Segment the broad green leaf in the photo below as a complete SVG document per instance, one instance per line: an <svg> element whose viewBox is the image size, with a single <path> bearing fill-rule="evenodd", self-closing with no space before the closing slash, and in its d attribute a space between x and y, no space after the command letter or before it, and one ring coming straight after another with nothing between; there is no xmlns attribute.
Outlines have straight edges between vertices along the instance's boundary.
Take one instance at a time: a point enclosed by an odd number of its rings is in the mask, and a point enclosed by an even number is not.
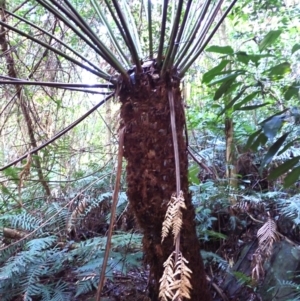
<svg viewBox="0 0 300 301"><path fill-rule="evenodd" d="M231 86L234 81L235 81L236 77L237 76L233 77L232 77L222 83L218 89L216 91L214 96L214 100L216 100L222 97L228 90Z"/></svg>
<svg viewBox="0 0 300 301"><path fill-rule="evenodd" d="M243 105L255 98L255 96L256 96L261 92L259 91L255 91L253 92L248 95L240 102L236 104L235 104L233 109L236 110L237 110Z"/></svg>
<svg viewBox="0 0 300 301"><path fill-rule="evenodd" d="M210 239L227 239L227 236L226 235L219 232L218 232L211 230L207 230L204 232L212 238Z"/></svg>
<svg viewBox="0 0 300 301"><path fill-rule="evenodd" d="M218 65L210 70L203 74L202 81L203 83L207 83L211 81L214 77L220 74L220 73L226 66L230 61L231 60L222 60Z"/></svg>
<svg viewBox="0 0 300 301"><path fill-rule="evenodd" d="M300 43L299 45L298 43L294 45L292 49L292 54L299 50L300 48Z"/></svg>
<svg viewBox="0 0 300 301"><path fill-rule="evenodd" d="M233 54L234 52L231 46L220 46L214 45L209 47L205 50L208 52L213 52L223 54Z"/></svg>
<svg viewBox="0 0 300 301"><path fill-rule="evenodd" d="M240 51L236 53L237 61L238 61L245 64L245 65L249 65L248 64L250 60L250 57L249 56L246 52Z"/></svg>
<svg viewBox="0 0 300 301"><path fill-rule="evenodd" d="M293 97L298 97L299 95L299 86L296 85L296 83L294 83L290 86L289 86L284 94L284 96L285 100L289 100Z"/></svg>
<svg viewBox="0 0 300 301"><path fill-rule="evenodd" d="M288 160L275 169L271 171L271 172L268 177L268 180L274 180L281 176L282 175L287 172L292 168L298 163L299 163L300 156L296 156L298 157L293 158L289 160Z"/></svg>
<svg viewBox="0 0 300 301"><path fill-rule="evenodd" d="M236 101L242 96L248 87L244 87L229 103L225 106L225 108L217 115L220 116L229 109L231 109Z"/></svg>
<svg viewBox="0 0 300 301"><path fill-rule="evenodd" d="M284 187L286 188L290 186L296 182L299 178L300 172L300 165L299 167L293 168L293 170L285 177L284 182Z"/></svg>
<svg viewBox="0 0 300 301"><path fill-rule="evenodd" d="M200 184L199 177L198 179L199 169L199 165L195 163L190 166L188 170L188 174L189 182L197 185Z"/></svg>
<svg viewBox="0 0 300 301"><path fill-rule="evenodd" d="M235 81L229 88L224 95L227 94L229 94L235 92L239 86L243 85L243 82L239 81L237 82Z"/></svg>
<svg viewBox="0 0 300 301"><path fill-rule="evenodd" d="M254 140L257 136L261 134L262 130L263 129L260 129L254 132L254 133L250 135L247 141L246 145L246 149L250 148Z"/></svg>
<svg viewBox="0 0 300 301"><path fill-rule="evenodd" d="M260 55L248 55L249 59L257 66L259 65L259 61L264 58L273 57L274 57L274 55L268 54L262 54Z"/></svg>
<svg viewBox="0 0 300 301"><path fill-rule="evenodd" d="M300 111L299 107L294 106L294 108L293 106L290 110L291 114L294 118L294 120L295 124L299 124L300 122Z"/></svg>
<svg viewBox="0 0 300 301"><path fill-rule="evenodd" d="M284 113L290 109L287 109L289 108L285 109L272 115L265 119L261 122L258 124L262 125L273 118L273 117L282 115Z"/></svg>
<svg viewBox="0 0 300 301"><path fill-rule="evenodd" d="M262 107L269 105L270 103L267 102L267 103L257 105L253 105L241 107L235 110L238 110L242 111L243 109L243 111L252 110Z"/></svg>
<svg viewBox="0 0 300 301"><path fill-rule="evenodd" d="M268 138L266 137L264 133L260 133L260 134L250 147L253 151L257 151L257 148L261 145L265 145L268 140Z"/></svg>
<svg viewBox="0 0 300 301"><path fill-rule="evenodd" d="M246 71L244 70L239 70L224 76L212 82L210 82L208 86L212 86L219 83L222 83L232 78L234 78L235 79L238 75L245 74Z"/></svg>
<svg viewBox="0 0 300 301"><path fill-rule="evenodd" d="M283 124L285 117L285 115L279 115L274 116L265 122L262 127L264 133L268 139L273 139L276 135L279 130Z"/></svg>
<svg viewBox="0 0 300 301"><path fill-rule="evenodd" d="M264 158L261 165L260 170L262 170L264 166L265 166L271 162L273 158L277 153L282 145L286 139L290 132L283 134L270 148Z"/></svg>
<svg viewBox="0 0 300 301"><path fill-rule="evenodd" d="M291 72L291 68L289 63L287 62L283 62L285 63L281 63L273 67L272 67L264 72L266 74L270 77L275 79L278 78L278 79L283 77L283 75L284 75Z"/></svg>
<svg viewBox="0 0 300 301"><path fill-rule="evenodd" d="M296 142L300 140L300 138L297 138L293 140L288 143L279 151L277 155L279 156L280 155L290 148L290 147L294 145L295 143Z"/></svg>
<svg viewBox="0 0 300 301"><path fill-rule="evenodd" d="M259 44L258 47L259 47L259 51L261 52L271 45L275 42L282 32L282 30L271 30L263 39Z"/></svg>

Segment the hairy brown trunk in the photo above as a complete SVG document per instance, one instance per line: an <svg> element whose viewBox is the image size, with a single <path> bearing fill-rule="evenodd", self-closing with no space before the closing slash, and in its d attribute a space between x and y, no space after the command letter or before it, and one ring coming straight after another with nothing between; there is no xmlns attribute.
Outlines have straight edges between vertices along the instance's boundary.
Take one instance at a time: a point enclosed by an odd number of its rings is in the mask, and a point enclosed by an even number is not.
<svg viewBox="0 0 300 301"><path fill-rule="evenodd" d="M128 187L127 194L137 220L144 233L143 245L145 261L150 267L150 296L153 301L158 300L159 282L163 272L163 263L174 249L172 236L161 243L161 230L167 206L172 194L176 191L175 164L170 118L170 113L166 81L153 82L146 74L142 74L135 84L123 85L120 93L122 126L125 126L124 155L127 160L127 179ZM193 287L191 301L211 300L200 251L200 245L197 237L194 219L195 215L188 188L188 164L184 134L184 114L181 102L181 95L179 86L180 82L173 79L172 83L174 94L177 134L179 153L181 188L184 193L187 209L183 211L183 226L181 234L181 250L183 255L189 262L188 266L193 271L191 283Z"/></svg>

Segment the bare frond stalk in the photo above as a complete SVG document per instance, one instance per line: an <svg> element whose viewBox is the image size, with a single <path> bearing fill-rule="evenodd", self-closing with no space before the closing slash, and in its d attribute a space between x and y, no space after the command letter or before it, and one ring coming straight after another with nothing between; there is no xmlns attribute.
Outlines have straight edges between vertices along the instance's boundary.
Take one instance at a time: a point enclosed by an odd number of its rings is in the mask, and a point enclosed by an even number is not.
<svg viewBox="0 0 300 301"><path fill-rule="evenodd" d="M100 51L101 52L98 51L99 55L105 60L115 69L122 74L124 78L128 78L126 71L117 59L109 49L104 45L86 22L68 0L65 0L64 2L72 12L71 14L64 6L53 0L49 0L69 17L88 37L96 44Z"/></svg>
<svg viewBox="0 0 300 301"><path fill-rule="evenodd" d="M237 1L238 0L233 0L232 2L227 9L214 28L205 41L193 55L189 62L187 63L183 66L182 67L179 74L181 78L183 77L186 72L199 56L203 51L214 35L218 29L225 18L229 13ZM212 24L212 19L211 22Z"/></svg>
<svg viewBox="0 0 300 301"><path fill-rule="evenodd" d="M119 133L119 147L118 156L117 171L114 190L112 200L111 212L109 230L108 229L107 239L104 256L101 270L100 279L97 290L96 299L96 301L100 301L101 293L104 284L106 268L108 260L110 248L111 248L111 239L115 221L116 207L117 207L119 191L120 187L120 182L122 170L123 147L124 143L124 136L125 128L122 128Z"/></svg>
<svg viewBox="0 0 300 301"><path fill-rule="evenodd" d="M179 0L176 16L174 21L172 30L170 38L169 43L161 72L162 77L163 77L167 70L171 65L170 66L171 62L170 59L172 52L174 48L174 44L178 30L181 15L183 6L183 0Z"/></svg>
<svg viewBox="0 0 300 301"><path fill-rule="evenodd" d="M170 65L173 65L176 54L178 50L179 46L181 42L182 35L184 31L185 27L189 14L192 2L192 0L189 0L187 4L187 5L182 23L180 27L180 30L176 38L176 39L172 52L169 62Z"/></svg>
<svg viewBox="0 0 300 301"><path fill-rule="evenodd" d="M0 167L0 171L2 171L8 168L24 159L29 155L27 154L31 154L31 155L36 153L40 150L44 148L58 139L77 125L85 119L102 105L108 100L112 97L113 97L115 93L113 92L101 101L87 112L64 129L59 132L53 137L41 145L32 149L22 156L13 161L1 168Z"/></svg>
<svg viewBox="0 0 300 301"><path fill-rule="evenodd" d="M162 61L164 47L164 43L165 33L166 27L167 13L168 4L169 0L165 0L164 2L163 0L163 7L162 20L161 25L162 23L161 33L159 42L159 46L157 58L157 65L160 66Z"/></svg>
<svg viewBox="0 0 300 301"><path fill-rule="evenodd" d="M197 22L195 22L191 29L185 32L184 39L185 42L182 49L179 52L174 65L177 67L181 64L182 60L185 59L188 52L193 44L194 41L198 31L200 30L201 26L210 4L212 0L207 0L203 5L201 10L199 10L199 14L196 15Z"/></svg>
<svg viewBox="0 0 300 301"><path fill-rule="evenodd" d="M113 31L101 9L100 6L96 0L90 0L95 10L100 18L102 23L105 27L106 28L110 39L115 48L119 55L125 66L129 67L131 65L127 55L124 52L122 48L117 40Z"/></svg>
<svg viewBox="0 0 300 301"><path fill-rule="evenodd" d="M152 27L152 13L151 4L151 0L148 0L148 7L147 5L148 13L148 26L149 42L149 56L151 60L153 57L153 44Z"/></svg>
<svg viewBox="0 0 300 301"><path fill-rule="evenodd" d="M37 143L35 138L33 126L31 117L29 113L28 106L29 105L24 102L29 101L24 99L24 95L22 92L22 86L18 85L15 85L15 89L17 94L18 102L25 120L30 141L32 147L35 148L37 147ZM0 44L2 52L6 53L5 57L8 70L8 74L10 77L17 78L17 72L15 68L14 58L11 53L7 51L9 49L9 45L6 36L6 32L2 25L0 28L1 37L0 35ZM35 156L33 160L35 166L38 174L39 180L44 189L47 196L50 197L51 193L48 183L46 182L43 174L40 160L38 156ZM5 2L0 10L1 23L6 22L6 17L4 9L5 9Z"/></svg>
<svg viewBox="0 0 300 301"><path fill-rule="evenodd" d="M61 56L65 58L76 65L106 80L108 81L112 80L110 76L106 76L91 68L83 64L82 63L59 50L44 42L39 39L33 37L33 36L26 33L20 30L13 26L11 26L4 22L0 21L0 25L13 31L23 36L48 49Z"/></svg>
<svg viewBox="0 0 300 301"><path fill-rule="evenodd" d="M223 0L221 0L211 9L208 16L207 17L207 13L205 10L201 16L203 17L203 21L201 18L201 24L204 20L204 24L202 28L200 33L198 35L197 39L194 43L192 48L188 49L183 58L183 62L181 62L178 68L182 69L185 64L190 61L190 57L194 55L197 50L202 45L205 38L211 27L211 26L215 19L220 9ZM197 33L199 29L195 28L195 32Z"/></svg>
<svg viewBox="0 0 300 301"><path fill-rule="evenodd" d="M142 70L140 59L138 55L137 50L134 44L132 36L130 30L129 30L127 22L126 22L123 14L117 0L112 0L113 3L119 17L120 21L122 25L127 39L128 45L127 45L131 53L132 58L133 62L136 66L136 72L141 74Z"/></svg>
<svg viewBox="0 0 300 301"><path fill-rule="evenodd" d="M132 14L127 0L122 0L122 11L124 14L126 24L128 24L128 28L130 29L131 35L133 41L139 58L142 57L142 51L138 32L133 15Z"/></svg>
<svg viewBox="0 0 300 301"><path fill-rule="evenodd" d="M47 86L51 87L60 88L74 87L87 88L110 88L110 89L114 87L114 85L110 84L91 84L71 83L67 83L51 82L31 81L25 80L23 79L10 77L6 76L1 76L0 74L0 78L6 79L7 80L0 81L0 83L5 84L13 84L32 85ZM31 77L33 76L29 76L29 78Z"/></svg>
<svg viewBox="0 0 300 301"><path fill-rule="evenodd" d="M51 34L40 27L29 21L13 13L6 10L5 11L5 12L17 19L18 19L27 24L39 30L50 37L58 42L77 56L87 63L96 70L101 73L106 77L108 78L109 76L108 74L99 68L89 60L87 59L78 52L68 45L61 40L56 37L54 36L56 35Z"/></svg>

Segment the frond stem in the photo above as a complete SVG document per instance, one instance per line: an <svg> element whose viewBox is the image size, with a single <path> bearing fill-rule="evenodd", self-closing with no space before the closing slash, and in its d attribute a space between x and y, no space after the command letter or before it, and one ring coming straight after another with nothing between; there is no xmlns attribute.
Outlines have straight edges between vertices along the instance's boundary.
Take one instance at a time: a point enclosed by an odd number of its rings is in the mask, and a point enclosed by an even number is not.
<svg viewBox="0 0 300 301"><path fill-rule="evenodd" d="M27 152L27 153L13 161L1 168L0 167L0 171L2 171L8 168L24 159L29 155L35 154L36 153L50 144L62 136L73 128L85 119L107 101L112 97L113 97L115 93L113 92L101 101L87 112L64 129L59 132L50 139L41 145Z"/></svg>
<svg viewBox="0 0 300 301"><path fill-rule="evenodd" d="M237 1L238 0L233 0L231 4L229 6L212 31L206 40L198 50L193 56L188 63L184 66L180 72L179 76L182 78L183 77L185 73L195 61L203 51L214 35L218 29L225 18L229 13Z"/></svg>
<svg viewBox="0 0 300 301"><path fill-rule="evenodd" d="M158 53L157 58L157 65L160 66L162 61L163 51L164 45L164 41L166 26L167 15L168 1L170 0L167 0L163 1L163 9L161 26L162 26L161 30L161 34L160 37Z"/></svg>
<svg viewBox="0 0 300 301"><path fill-rule="evenodd" d="M180 18L182 10L183 4L183 0L180 0L178 4L177 12L175 18L170 38L169 43L167 50L166 56L164 60L163 65L161 72L161 76L163 77L167 70L170 65L170 57L172 52L174 48L174 44L176 37L180 21Z"/></svg>

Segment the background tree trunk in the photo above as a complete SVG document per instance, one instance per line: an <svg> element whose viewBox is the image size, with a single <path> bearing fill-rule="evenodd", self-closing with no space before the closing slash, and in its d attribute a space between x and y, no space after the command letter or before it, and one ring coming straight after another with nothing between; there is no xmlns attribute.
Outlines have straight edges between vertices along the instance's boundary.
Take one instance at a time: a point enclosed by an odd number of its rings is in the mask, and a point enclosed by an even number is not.
<svg viewBox="0 0 300 301"><path fill-rule="evenodd" d="M125 126L124 156L127 160L127 169L128 197L138 222L144 233L143 244L145 261L150 267L150 296L153 301L158 300L159 282L163 272L163 263L173 250L173 237L169 237L161 245L161 230L167 206L172 194L176 191L175 166L174 154L170 121L170 112L167 91L167 81L154 82L147 74L142 74L135 85L128 84L123 86L120 92L122 127ZM184 256L189 262L188 266L193 271L191 283L193 287L191 301L201 300L211 301L200 251L200 245L197 237L194 219L195 214L188 188L188 164L185 140L183 135L184 129L184 115L178 79L172 82L174 95L181 178L181 188L184 193L187 209L183 211L183 226L181 234L181 250Z"/></svg>

